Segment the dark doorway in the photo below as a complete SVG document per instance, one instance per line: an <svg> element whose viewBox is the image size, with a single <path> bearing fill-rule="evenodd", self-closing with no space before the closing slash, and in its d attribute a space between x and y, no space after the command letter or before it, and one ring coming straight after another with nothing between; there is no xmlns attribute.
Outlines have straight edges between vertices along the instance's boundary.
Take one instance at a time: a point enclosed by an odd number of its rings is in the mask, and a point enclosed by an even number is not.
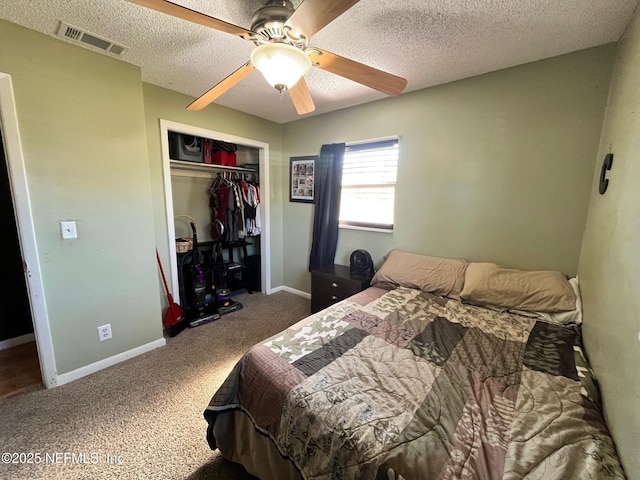
<svg viewBox="0 0 640 480"><path fill-rule="evenodd" d="M0 264L2 268L0 275L0 304L5 308L5 313L0 316L0 345L12 344L6 341L33 333L33 324L21 250L20 246L12 193L2 133L0 128L0 224L4 239L3 246L0 250ZM29 354L25 355L25 347L13 347L3 350L2 361L0 368L0 383L7 385L12 383L12 379L6 377L13 375L16 370L21 371L24 363ZM33 355L35 355L37 365L37 352L34 344L31 349L26 351L31 352L27 362L33 370ZM20 381L16 388L21 390L24 386L24 381ZM21 351L20 355L12 355L12 351Z"/></svg>

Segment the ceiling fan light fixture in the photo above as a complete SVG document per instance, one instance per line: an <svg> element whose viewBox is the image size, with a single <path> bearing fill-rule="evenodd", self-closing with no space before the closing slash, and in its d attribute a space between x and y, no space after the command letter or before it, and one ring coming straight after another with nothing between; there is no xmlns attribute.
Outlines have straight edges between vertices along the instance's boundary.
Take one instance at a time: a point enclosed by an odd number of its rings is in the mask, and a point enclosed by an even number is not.
<svg viewBox="0 0 640 480"><path fill-rule="evenodd" d="M278 90L283 91L292 87L309 71L312 65L311 61L308 55L300 49L284 43L266 43L255 48L251 54L251 62L263 75L269 84Z"/></svg>

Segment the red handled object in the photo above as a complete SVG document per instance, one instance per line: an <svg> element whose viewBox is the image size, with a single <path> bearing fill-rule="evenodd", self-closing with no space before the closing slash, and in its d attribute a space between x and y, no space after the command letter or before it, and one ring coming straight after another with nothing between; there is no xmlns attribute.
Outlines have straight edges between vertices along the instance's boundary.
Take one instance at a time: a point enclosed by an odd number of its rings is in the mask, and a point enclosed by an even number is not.
<svg viewBox="0 0 640 480"><path fill-rule="evenodd" d="M164 272L157 249L156 250L156 255L158 264L167 296L168 303L169 305L165 314L163 324L165 329L169 330L170 336L176 336L183 328L175 327L182 323L184 319L183 313L181 308L174 300L171 293L169 291Z"/></svg>

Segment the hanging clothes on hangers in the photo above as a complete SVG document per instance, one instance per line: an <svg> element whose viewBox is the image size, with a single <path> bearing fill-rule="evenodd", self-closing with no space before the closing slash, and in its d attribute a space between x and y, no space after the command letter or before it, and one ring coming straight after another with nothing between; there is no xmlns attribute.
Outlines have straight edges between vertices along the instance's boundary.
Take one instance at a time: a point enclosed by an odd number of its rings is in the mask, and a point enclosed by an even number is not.
<svg viewBox="0 0 640 480"><path fill-rule="evenodd" d="M243 239L247 236L260 235L259 211L258 206L260 202L258 178L253 174L243 175L236 172L218 172L209 188L209 203L212 213L211 234L213 238L222 240L227 243L232 243Z"/></svg>
<svg viewBox="0 0 640 480"><path fill-rule="evenodd" d="M259 187L255 182L253 174L245 174L240 184L242 191L244 205L245 221L245 230L248 236L255 236L260 235L261 231L259 212L258 208L260 201Z"/></svg>
<svg viewBox="0 0 640 480"><path fill-rule="evenodd" d="M231 187L225 177L225 173L218 172L208 190L209 196L209 206L211 210L211 234L212 238L217 239L226 240L228 228L226 211L227 211Z"/></svg>

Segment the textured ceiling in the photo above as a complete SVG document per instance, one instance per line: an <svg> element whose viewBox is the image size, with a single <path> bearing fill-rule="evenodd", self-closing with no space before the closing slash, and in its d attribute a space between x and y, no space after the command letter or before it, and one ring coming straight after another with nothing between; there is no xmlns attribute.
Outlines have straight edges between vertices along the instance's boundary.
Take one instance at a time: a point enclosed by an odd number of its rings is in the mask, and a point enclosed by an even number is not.
<svg viewBox="0 0 640 480"><path fill-rule="evenodd" d="M406 92L475 75L595 46L618 40L639 0L411 0L401 1L362 0L310 39L312 45L408 79ZM248 60L254 45L245 40L135 5L123 0L1 0L0 18L54 36L61 20L130 48L120 59L141 66L143 81L196 97L224 78ZM256 71L218 99L216 103L280 123L299 119L287 94L282 97ZM382 98L383 94L314 67L305 77L316 106L315 115ZM251 15L264 4L264 0L174 0L179 4L249 29ZM293 0L295 7L301 0Z"/></svg>

